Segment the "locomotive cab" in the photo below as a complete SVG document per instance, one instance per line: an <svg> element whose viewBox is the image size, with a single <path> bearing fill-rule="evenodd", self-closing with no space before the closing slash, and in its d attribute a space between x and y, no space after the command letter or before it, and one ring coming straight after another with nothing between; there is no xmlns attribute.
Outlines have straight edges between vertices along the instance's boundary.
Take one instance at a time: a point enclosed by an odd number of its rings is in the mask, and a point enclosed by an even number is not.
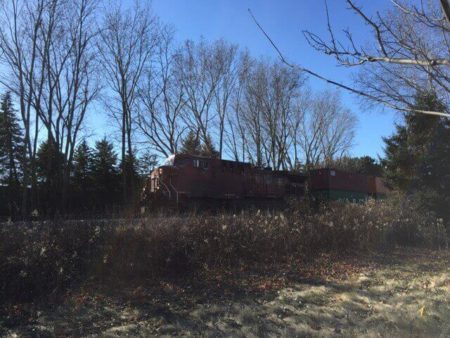
<svg viewBox="0 0 450 338"><path fill-rule="evenodd" d="M145 204L152 200L161 199L161 197L165 197L170 198L170 190L167 184L171 179L172 176L175 175L176 168L174 165L175 159L175 155L170 155L162 164L162 165L154 169L150 174L145 184L142 192L141 201Z"/></svg>
<svg viewBox="0 0 450 338"><path fill-rule="evenodd" d="M178 204L180 198L192 194L192 189L199 186L203 185L205 178L205 173L210 174L210 159L198 156L194 156L186 154L175 154L169 156L161 165L152 171L144 187L142 198L143 202L159 200L165 200L164 204L169 200ZM198 179L199 174L201 179Z"/></svg>
<svg viewBox="0 0 450 338"><path fill-rule="evenodd" d="M171 177L176 174L175 155L171 155L164 161L162 165L158 167L151 172L149 181L146 187L150 193L156 193L166 186ZM162 193L165 193L164 188Z"/></svg>

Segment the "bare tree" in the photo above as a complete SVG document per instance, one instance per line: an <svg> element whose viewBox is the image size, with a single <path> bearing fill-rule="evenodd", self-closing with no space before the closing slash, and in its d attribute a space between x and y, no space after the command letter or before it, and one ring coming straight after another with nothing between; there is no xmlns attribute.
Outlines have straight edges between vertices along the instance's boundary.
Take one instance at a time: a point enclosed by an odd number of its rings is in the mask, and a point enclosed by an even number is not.
<svg viewBox="0 0 450 338"><path fill-rule="evenodd" d="M25 133L26 149L24 175L24 186L32 188L32 207L35 203L36 171L35 162L40 130L42 125L47 133L47 140L60 152L64 155L62 166L64 171L59 178L61 180L62 207L65 203L68 181L75 144L88 106L94 97L97 90L94 79L93 65L95 57L92 48L95 32L92 28L94 12L98 0L80 0L72 2L60 0L31 2L15 0L8 4L2 2L1 12L4 19L0 33L0 47L2 51L2 63L9 71L6 76L1 78L1 83L15 94L19 101L19 110ZM22 208L23 216L27 216L28 189L24 189Z"/></svg>
<svg viewBox="0 0 450 338"><path fill-rule="evenodd" d="M106 100L108 108L120 125L121 133L121 155L122 165L126 163L127 154L131 160L133 156L132 134L133 130L133 124L137 103L139 83L141 81L143 72L150 60L157 41L157 20L152 14L148 6L144 6L137 0L132 8L125 8L118 2L111 4L106 9L100 33L101 41L98 45L106 78L106 83L114 95L112 100ZM127 178L128 174L124 172L123 181L124 200L127 199L128 182Z"/></svg>
<svg viewBox="0 0 450 338"><path fill-rule="evenodd" d="M321 146L321 139L325 125L325 121L322 112L316 108L318 108L314 100L311 100L310 106L306 108L307 110L303 112L300 117L299 126L300 131L297 139L299 146L303 152L303 158L306 168L317 165L320 161L322 157Z"/></svg>
<svg viewBox="0 0 450 338"><path fill-rule="evenodd" d="M244 87L242 97L240 104L242 114L241 115L241 121L245 126L245 139L247 155L248 159L258 166L264 166L263 151L263 137L262 104L261 95L264 91L264 81L259 79L258 76L263 76L262 71L257 75L255 71L256 65L255 60L252 60L243 83Z"/></svg>
<svg viewBox="0 0 450 338"><path fill-rule="evenodd" d="M354 12L373 32L373 40L367 45L356 42L350 29L343 30L344 40L339 39L337 32L332 26L327 5L326 10L329 38L328 42L310 31L304 31L304 35L311 46L317 50L328 55L334 56L339 64L348 67L358 66L362 68L358 80L359 86L358 90L367 98L375 102L380 102L397 109L407 111L413 109L413 97L418 91L431 90L437 93L445 102L449 103L450 83L450 59L448 55L450 48L449 40L450 22L448 18L449 10L449 2L445 0L438 1L432 0L422 1L417 5L407 1L391 0L392 8L384 13L377 12L372 15L368 14L352 0L346 0L350 10ZM444 112L429 112L416 110L422 113L429 113L447 116Z"/></svg>
<svg viewBox="0 0 450 338"><path fill-rule="evenodd" d="M326 42L317 35L309 31L303 32L308 42L316 49L329 55L333 55L340 64L347 66L362 66L370 64L386 68L396 64L401 71L408 68L414 70L420 75L415 77L423 79L425 74L429 84L437 83L441 87L443 95L442 100L448 103L448 68L449 64L448 53L448 40L450 4L448 0L440 0L440 8L429 0L425 6L423 1L420 8L414 5L408 5L399 1L391 0L395 10L401 14L397 16L398 20L390 20L397 15L389 12L384 14L376 13L376 19L372 18L350 0L346 0L349 6L373 31L373 41L366 48L354 41L351 31L343 30L348 43L338 40L330 22L327 5L326 11L330 41ZM369 91L364 84L359 88L325 77L310 69L290 63L257 20L249 8L249 12L258 27L276 51L281 61L291 68L300 70L307 74L357 95L365 100L380 104L399 111L421 113L449 117L449 113L438 111L430 111L415 109L411 104L411 95L404 96L400 90L396 91L393 97L388 97L389 93L382 90ZM405 81L405 88L411 89L411 81ZM415 79L413 87L417 88L418 83ZM375 50L370 46L378 46ZM407 78L403 75L399 80ZM403 28L403 19L406 23ZM369 78L362 76L363 80ZM396 76L394 71L392 78ZM439 52L434 51L436 47Z"/></svg>
<svg viewBox="0 0 450 338"><path fill-rule="evenodd" d="M63 172L57 171L58 177L53 177L61 191L55 192L55 200L63 212L66 206L70 173L77 140L88 107L98 92L97 82L95 78L96 54L93 47L96 34L94 22L94 13L98 0L79 0L74 2L60 1L49 2L41 21L40 40L38 51L38 64L39 74L36 78L33 93L33 106L47 132L47 140L52 148L62 154L54 159L50 156L47 165L49 170L53 165L57 168L63 168ZM52 163L52 160L61 161L63 163Z"/></svg>
<svg viewBox="0 0 450 338"><path fill-rule="evenodd" d="M311 110L312 101L312 92L310 88L305 86L298 94L294 100L288 126L288 131L291 142L291 148L286 158L287 164L290 170L300 170L301 162L306 158L308 158L309 152L302 153L302 149L301 145L302 137L306 137L305 121L307 112ZM306 146L304 149L308 149Z"/></svg>
<svg viewBox="0 0 450 338"><path fill-rule="evenodd" d="M52 120L51 116L47 116L46 124L47 130L54 130L54 137L57 147L64 157L62 184L62 203L63 211L66 205L69 181L75 149L77 142L88 107L97 96L99 92L99 84L97 74L98 62L94 41L97 35L95 28L95 11L98 0L80 0L78 1L65 3L63 7L64 13L59 14L64 23L63 30L58 35L63 37L61 43L50 52L47 58L51 85L48 91L54 90L54 94L48 96L49 102L47 112L51 111L51 106L55 106L56 119ZM44 120L47 115L41 111Z"/></svg>
<svg viewBox="0 0 450 338"><path fill-rule="evenodd" d="M175 68L175 53L173 45L173 33L171 29L167 27L162 27L160 38L156 51L156 55L155 60L152 66L145 69L145 79L139 91L139 104L138 125L145 138L145 143L149 143L154 150L166 157L177 152L181 138L186 128L181 117L182 112L186 104L186 95L183 87L176 77Z"/></svg>
<svg viewBox="0 0 450 338"><path fill-rule="evenodd" d="M245 141L248 158L259 166L264 165L270 165L275 169L285 169L289 166L292 141L290 133L290 126L295 110L295 101L304 79L299 72L293 72L279 62L256 61L252 60L248 64L245 77L239 82L239 95L235 100L234 107L239 109L241 114L235 118L244 125L247 137ZM233 130L240 130L235 127Z"/></svg>
<svg viewBox="0 0 450 338"><path fill-rule="evenodd" d="M203 40L197 44L188 40L184 44L178 51L176 57L176 68L177 80L183 88L186 95L186 104L183 113L183 117L186 124L190 129L194 130L198 138L205 142L209 139L213 121L215 116L212 110L213 101L216 89L220 82L222 74L222 70L220 65L216 64L216 50L213 45L207 43Z"/></svg>
<svg viewBox="0 0 450 338"><path fill-rule="evenodd" d="M329 165L333 160L337 160L344 156L353 145L356 124L357 122L355 115L343 105L339 92L335 91L334 92L326 91L321 93L316 104L317 108L315 116L319 115L321 120L323 120L323 130L320 134L321 136L320 141L321 151L325 165Z"/></svg>
<svg viewBox="0 0 450 338"><path fill-rule="evenodd" d="M10 2L1 2L1 19L0 36L1 60L2 64L7 70L0 80L3 86L16 95L19 101L19 111L24 130L25 147L24 160L24 172L23 183L26 188L31 184L33 194L36 182L34 173L35 159L38 139L39 123L37 112L33 111L33 96L36 74L36 65L38 61L38 47L40 36L40 26L46 7L46 1L42 0L31 3L21 0L14 0ZM28 215L28 189L24 188L23 192L22 205L22 215L25 219Z"/></svg>
<svg viewBox="0 0 450 338"><path fill-rule="evenodd" d="M232 157L237 161L241 160L244 162L248 158L247 154L249 153L248 148L246 126L244 120L245 102L244 100L246 87L253 61L248 52L249 51L244 51L239 58L237 73L237 81L235 85L234 93L231 97L231 109L232 113L227 114L226 119L227 124L224 141L227 148Z"/></svg>
<svg viewBox="0 0 450 338"><path fill-rule="evenodd" d="M248 154L247 135L245 126L241 119L240 101L236 100L234 105L233 103L234 108L232 113L227 115L227 124L225 136L224 143L228 150L232 158L236 161L240 161L245 162L248 157L246 155Z"/></svg>
<svg viewBox="0 0 450 338"><path fill-rule="evenodd" d="M218 132L219 154L219 158L222 158L224 145L224 137L227 115L228 114L233 93L236 88L238 78L239 62L237 45L233 45L221 40L215 42L214 47L214 52L213 56L215 65L219 68L220 78L214 92L214 99L215 109L217 116Z"/></svg>
<svg viewBox="0 0 450 338"><path fill-rule="evenodd" d="M271 64L268 68L269 72L269 80L266 93L262 97L264 110L263 116L266 146L268 156L265 160L270 163L274 169L287 169L287 163L292 142L290 137L289 128L294 112L294 102L298 96L304 80L300 72L294 72L279 62Z"/></svg>
<svg viewBox="0 0 450 338"><path fill-rule="evenodd" d="M353 144L356 122L356 117L343 104L339 92L326 90L310 97L304 99L303 110L299 124L300 131L298 134L299 147L303 150L303 157L306 167L309 168L322 164L326 165L346 154Z"/></svg>

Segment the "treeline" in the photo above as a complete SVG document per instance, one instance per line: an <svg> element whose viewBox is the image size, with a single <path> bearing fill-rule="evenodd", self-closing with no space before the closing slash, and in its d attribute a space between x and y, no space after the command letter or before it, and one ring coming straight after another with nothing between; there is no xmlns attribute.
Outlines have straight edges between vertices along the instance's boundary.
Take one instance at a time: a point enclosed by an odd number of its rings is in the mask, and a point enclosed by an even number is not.
<svg viewBox="0 0 450 338"><path fill-rule="evenodd" d="M313 92L310 88L305 74L280 62L253 57L249 52L223 40L176 42L172 29L160 21L147 5L137 1L128 6L119 1L87 0L66 1L62 0L11 0L0 6L0 82L8 94L4 97L4 140L3 144L2 185L6 186L23 218L28 218L34 209L45 209L49 213L67 213L74 208L83 209L83 203L95 197L90 206L101 205L104 192L104 204L132 207L140 188L137 177L140 171L148 173L155 160L183 151L194 152L233 159L284 170L304 170L317 166L351 167L357 165L346 156L353 142L357 118L343 103L338 91ZM99 169L94 167L103 141L103 148L111 148L109 171L114 180L104 182L108 188L100 188L99 182L92 181ZM75 189L79 150L90 143L89 179ZM93 145L91 136L95 127L85 122L88 115L93 119L97 114L109 119L111 130L96 130L99 134L108 133L107 139ZM442 118L432 118L432 124L444 123ZM408 145L401 151L408 154L412 148ZM395 168L397 164L384 164L384 168ZM394 180L392 185L404 189ZM422 89L415 92L420 96Z"/></svg>
<svg viewBox="0 0 450 338"><path fill-rule="evenodd" d="M62 213L73 215L95 216L114 213L119 214L124 211L123 207L129 205L135 205L138 198L142 180L155 164L155 156L149 156L133 159L126 157L124 162L119 161L113 142L106 137L94 143L93 147L89 146L86 140L82 140L75 150L66 193L69 199L63 201L62 193L64 166L64 155L48 140L41 142L37 150L35 164L36 185L34 189L27 188L30 194L28 204L33 200L33 208L31 213L36 217L52 217ZM24 174L27 158L22 156L25 145L23 130L20 126L12 103L10 94L6 93L2 98L0 109L0 195L1 199L0 210L0 216L8 216L14 219L20 218L20 214L23 191L25 187L24 182ZM128 175L127 180L136 190L125 192L130 202L123 204L123 175ZM130 163L135 164L129 169Z"/></svg>
<svg viewBox="0 0 450 338"><path fill-rule="evenodd" d="M175 40L173 30L155 16L148 5L139 1L126 5L119 1L85 0L68 1L58 0L10 0L0 7L0 82L17 106L17 124L23 131L23 144L14 151L20 155L22 166L22 194L19 203L23 218L41 204L42 172L54 172L56 178L48 179L48 188L58 201L56 208L63 212L71 205L72 177L76 166L75 155L80 142L92 134L94 126L86 124L86 117L100 114L108 118L113 128L107 137L117 146L121 189L121 204L130 204L138 188L133 178L138 166L136 159L142 155L142 149L160 158L181 151L183 139L190 138L203 145L207 153L280 169L298 169L302 166L331 161L342 156L352 144L356 118L343 104L338 92L330 91L314 93L308 88L305 75L278 62L252 57L249 52L223 40L194 42L190 40L180 43ZM56 155L47 157L48 163L42 164L43 148Z"/></svg>

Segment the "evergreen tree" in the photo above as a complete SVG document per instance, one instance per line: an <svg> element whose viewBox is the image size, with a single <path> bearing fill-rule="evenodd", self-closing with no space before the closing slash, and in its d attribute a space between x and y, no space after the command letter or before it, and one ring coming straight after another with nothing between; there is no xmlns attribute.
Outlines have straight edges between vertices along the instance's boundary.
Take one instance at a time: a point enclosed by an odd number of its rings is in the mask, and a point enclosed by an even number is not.
<svg viewBox="0 0 450 338"><path fill-rule="evenodd" d="M112 203L117 202L118 192L120 191L119 186L119 171L117 167L117 154L114 150L113 144L109 142L105 137L101 140L96 142L93 158L93 165L92 169L93 185L96 191L96 199L97 205L104 206Z"/></svg>
<svg viewBox="0 0 450 338"><path fill-rule="evenodd" d="M364 175L381 176L383 175L383 168L379 160L378 161L375 159L369 156L362 156L364 157L359 157L357 160L358 166L358 170L357 172Z"/></svg>
<svg viewBox="0 0 450 338"><path fill-rule="evenodd" d="M351 157L345 156L338 160L331 162L330 167L343 170L349 172L356 173L364 175L378 176L382 176L383 172L383 168L381 164L375 159L369 156L355 157Z"/></svg>
<svg viewBox="0 0 450 338"><path fill-rule="evenodd" d="M13 218L19 213L20 197L20 183L23 172L23 161L25 153L25 147L22 130L20 126L12 103L11 94L8 92L2 96L0 106L0 183L4 183L8 186L1 189L0 193L7 202L0 204L0 212L8 215Z"/></svg>
<svg viewBox="0 0 450 338"><path fill-rule="evenodd" d="M89 184L92 177L93 156L92 151L84 139L79 145L76 150L74 155L73 172L72 179L74 184L79 188Z"/></svg>
<svg viewBox="0 0 450 338"><path fill-rule="evenodd" d="M449 170L450 166L450 121L446 118L421 114L407 113L404 119L404 123L396 126L396 132L393 136L384 139L385 145L385 157L384 161L386 176L391 185L401 190L419 197L421 205L443 215L450 204L450 198L448 192L450 188ZM431 92L425 92L417 95L415 109L439 111L448 111L448 107L438 100L437 96Z"/></svg>
<svg viewBox="0 0 450 338"><path fill-rule="evenodd" d="M93 155L92 150L84 139L83 142L79 144L74 154L73 169L71 179L71 194L70 199L72 208L81 209L92 209L93 199L92 193L96 191L93 186L93 179L92 175L93 163Z"/></svg>
<svg viewBox="0 0 450 338"><path fill-rule="evenodd" d="M124 202L126 204L132 203L135 196L134 196L137 191L136 187L140 186L138 171L137 172L138 166L138 162L134 155L135 154L127 154L124 160L120 166L121 172L120 170L120 175L126 175L126 182L128 182L126 187L122 186L122 190L126 188L125 194L126 198ZM135 151L132 153L136 153Z"/></svg>
<svg viewBox="0 0 450 338"><path fill-rule="evenodd" d="M145 179L149 174L156 166L158 163L157 157L156 155L149 152L145 152L138 160L136 166L138 175L142 178Z"/></svg>
<svg viewBox="0 0 450 338"><path fill-rule="evenodd" d="M203 156L215 158L217 158L219 157L219 153L215 148L213 144L211 136L208 134L202 145L200 150L200 154Z"/></svg>
<svg viewBox="0 0 450 338"><path fill-rule="evenodd" d="M388 138L384 138L383 140L385 144L385 157L383 161L385 169L385 176L392 187L402 190L406 190L410 187L415 176L415 167L413 154L409 151L407 143L408 143L407 130L406 125L396 125L396 130L395 134Z"/></svg>
<svg viewBox="0 0 450 338"><path fill-rule="evenodd" d="M18 186L22 173L22 169L24 150L23 130L20 128L12 102L11 94L8 92L2 96L0 107L0 179L1 179L10 186Z"/></svg>
<svg viewBox="0 0 450 338"><path fill-rule="evenodd" d="M36 167L37 175L39 182L43 185L51 186L56 188L59 185L63 168L64 156L57 148L55 143L51 139L41 143L37 152L36 157Z"/></svg>
<svg viewBox="0 0 450 338"><path fill-rule="evenodd" d="M181 153L189 154L194 155L198 155L208 157L219 158L219 152L215 148L211 137L209 133L203 143L201 143L199 137L194 131L190 130L186 137L182 142Z"/></svg>
<svg viewBox="0 0 450 338"><path fill-rule="evenodd" d="M38 205L38 209L42 211L44 215L51 216L59 209L62 207L61 188L63 167L64 165L64 155L57 148L56 144L52 140L48 140L41 143L36 155L36 171L38 182L38 194L39 198Z"/></svg>
<svg viewBox="0 0 450 338"><path fill-rule="evenodd" d="M186 137L182 142L181 153L195 155L200 155L202 151L201 146L200 140L196 134L193 130L190 130Z"/></svg>

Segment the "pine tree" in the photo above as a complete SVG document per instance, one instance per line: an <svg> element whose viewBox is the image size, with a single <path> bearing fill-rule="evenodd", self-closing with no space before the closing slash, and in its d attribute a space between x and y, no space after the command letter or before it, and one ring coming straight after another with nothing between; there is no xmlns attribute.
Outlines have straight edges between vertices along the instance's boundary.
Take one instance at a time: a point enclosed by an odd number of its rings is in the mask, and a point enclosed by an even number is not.
<svg viewBox="0 0 450 338"><path fill-rule="evenodd" d="M45 184L54 188L55 188L59 185L63 168L64 156L57 148L55 143L51 139L41 143L37 152L36 157L36 163L37 177L41 184Z"/></svg>
<svg viewBox="0 0 450 338"><path fill-rule="evenodd" d="M450 183L449 171L450 165L450 122L448 118L412 113L406 113L404 123L396 126L396 132L393 136L383 139L386 145L384 162L386 175L391 185L401 190L419 197L421 205L442 215L446 213L446 209L450 203L449 195ZM439 111L448 111L448 107L438 100L437 96L431 92L425 92L417 95L415 109Z"/></svg>
<svg viewBox="0 0 450 338"><path fill-rule="evenodd" d="M109 142L105 137L101 140L96 142L93 158L93 167L92 169L93 185L96 191L96 201L97 205L104 206L116 202L117 200L119 188L119 171L117 167L117 154L114 150L113 144Z"/></svg>
<svg viewBox="0 0 450 338"><path fill-rule="evenodd" d="M71 198L72 208L83 209L89 209L92 207L93 199L92 192L94 192L92 172L93 168L93 155L92 150L84 139L78 146L74 154L73 169L71 180Z"/></svg>
<svg viewBox="0 0 450 338"><path fill-rule="evenodd" d="M149 174L156 166L158 163L157 156L154 154L150 152L146 152L141 156L140 156L137 162L136 166L138 175L142 178L145 179Z"/></svg>
<svg viewBox="0 0 450 338"><path fill-rule="evenodd" d="M388 138L384 138L385 148L385 157L383 162L385 169L385 175L390 185L401 190L407 190L407 188L411 186L415 176L414 161L413 154L409 151L407 143L408 143L407 130L406 126L402 125L396 125L396 130L395 134Z"/></svg>
<svg viewBox="0 0 450 338"><path fill-rule="evenodd" d="M0 107L0 178L9 185L18 186L22 173L22 169L24 150L23 130L20 128L12 102L11 94L8 92L2 96Z"/></svg>
<svg viewBox="0 0 450 338"><path fill-rule="evenodd" d="M375 159L369 156L355 157L351 157L345 156L337 160L333 161L328 165L331 167L349 172L356 173L364 175L381 176L383 172L383 168L381 164Z"/></svg>
<svg viewBox="0 0 450 338"><path fill-rule="evenodd" d="M137 190L134 188L140 186L139 177L137 169L138 169L138 165L137 160L133 154L126 154L124 161L120 165L120 175L126 175L126 181L128 184L126 187L122 186L122 190L125 189L127 190L125 192L126 198L124 202L126 204L132 203L135 196L134 196ZM136 151L132 152L136 154Z"/></svg>
<svg viewBox="0 0 450 338"><path fill-rule="evenodd" d="M62 206L61 186L62 182L62 176L64 164L64 156L57 147L54 141L50 139L43 142L40 145L36 155L36 171L38 183L38 195L39 197L38 208L42 213L48 217L52 217Z"/></svg>
<svg viewBox="0 0 450 338"><path fill-rule="evenodd" d="M0 206L0 212L4 212L8 213L10 217L14 218L19 211L20 199L20 183L23 173L23 161L25 153L25 147L23 133L18 121L12 102L11 94L8 92L1 97L0 112L0 183L4 183L8 186L3 189L7 202Z"/></svg>
<svg viewBox="0 0 450 338"><path fill-rule="evenodd" d="M91 178L93 162L93 157L92 150L84 139L79 145L76 150L74 155L73 174L73 183L79 187L89 184L89 179Z"/></svg>
<svg viewBox="0 0 450 338"><path fill-rule="evenodd" d="M219 157L219 153L215 148L213 144L211 136L208 134L201 147L200 154L203 156L215 158L217 158Z"/></svg>
<svg viewBox="0 0 450 338"><path fill-rule="evenodd" d="M107 176L112 175L116 175L118 171L117 168L117 154L114 150L113 144L109 142L105 137L101 140L96 142L94 154L93 164L94 164L93 170L95 174L100 175L105 175Z"/></svg>
<svg viewBox="0 0 450 338"><path fill-rule="evenodd" d="M182 142L181 153L193 155L200 155L202 150L199 138L193 130L190 130L186 137Z"/></svg>

